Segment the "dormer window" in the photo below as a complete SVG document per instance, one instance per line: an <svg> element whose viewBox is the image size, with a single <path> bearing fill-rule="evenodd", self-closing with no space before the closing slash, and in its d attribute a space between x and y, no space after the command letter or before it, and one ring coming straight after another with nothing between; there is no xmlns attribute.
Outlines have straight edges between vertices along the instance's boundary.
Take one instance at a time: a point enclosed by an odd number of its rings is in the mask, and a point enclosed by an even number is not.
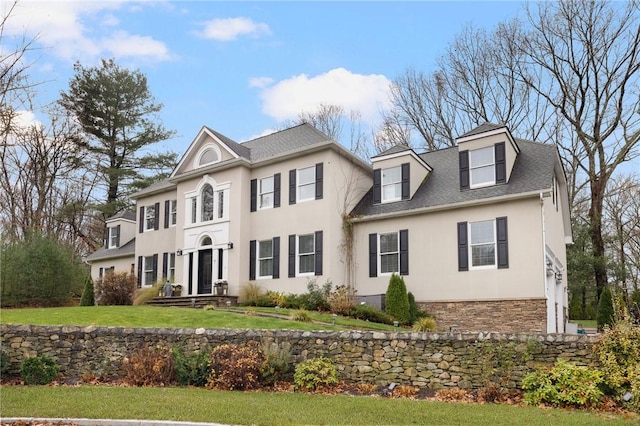
<svg viewBox="0 0 640 426"><path fill-rule="evenodd" d="M494 146L469 151L470 183L471 188L491 185L495 185L495 169Z"/></svg>
<svg viewBox="0 0 640 426"><path fill-rule="evenodd" d="M401 166L389 168L382 170L382 202L388 202L401 200L401 185L402 181Z"/></svg>

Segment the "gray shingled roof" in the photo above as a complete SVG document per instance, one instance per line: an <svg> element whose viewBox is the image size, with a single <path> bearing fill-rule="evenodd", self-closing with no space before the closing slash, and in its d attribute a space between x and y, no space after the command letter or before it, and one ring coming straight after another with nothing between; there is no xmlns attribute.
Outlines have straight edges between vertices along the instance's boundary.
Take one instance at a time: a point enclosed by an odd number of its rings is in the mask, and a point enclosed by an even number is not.
<svg viewBox="0 0 640 426"><path fill-rule="evenodd" d="M406 151L411 149L410 147L404 144L398 144L370 158L384 157L382 156L384 156L393 154Z"/></svg>
<svg viewBox="0 0 640 426"><path fill-rule="evenodd" d="M236 142L220 133L210 128L205 126L206 128L223 142L233 151L239 156L250 160L250 153L249 149L245 146Z"/></svg>
<svg viewBox="0 0 640 426"><path fill-rule="evenodd" d="M458 137L458 138L462 138L475 135L494 130L504 128L507 126L503 124L496 124L487 122L469 131Z"/></svg>
<svg viewBox="0 0 640 426"><path fill-rule="evenodd" d="M112 216L106 219L109 221L112 220L121 219L121 218L135 222L137 218L136 215L134 211L127 210L123 210Z"/></svg>
<svg viewBox="0 0 640 426"><path fill-rule="evenodd" d="M420 154L420 157L433 167L433 171L418 189L411 200L373 205L373 187L369 191L352 211L352 215L359 216L365 216L401 212L417 209L472 201L548 189L551 185L556 157L556 146L517 139L521 150L508 183L484 188L465 190L459 190L459 179L458 150L456 147Z"/></svg>
<svg viewBox="0 0 640 426"><path fill-rule="evenodd" d="M135 237L131 240L118 248L107 249L102 247L87 257L87 261L103 260L106 259L122 257L127 256L133 256L135 253Z"/></svg>
<svg viewBox="0 0 640 426"><path fill-rule="evenodd" d="M305 123L300 125L261 137L240 144L249 149L250 153L249 159L253 162L264 160L300 150L321 143L331 141L328 137L310 124Z"/></svg>

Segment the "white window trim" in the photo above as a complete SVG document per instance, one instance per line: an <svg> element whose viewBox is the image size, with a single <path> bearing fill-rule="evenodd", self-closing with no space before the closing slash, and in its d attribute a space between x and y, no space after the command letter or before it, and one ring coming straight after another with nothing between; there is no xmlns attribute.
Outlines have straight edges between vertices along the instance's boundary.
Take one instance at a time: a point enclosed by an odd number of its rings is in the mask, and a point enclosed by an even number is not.
<svg viewBox="0 0 640 426"><path fill-rule="evenodd" d="M114 227L108 227L108 244L107 248L110 249L118 248L117 242L113 241L114 239L114 232L117 228L117 226L112 226Z"/></svg>
<svg viewBox="0 0 640 426"><path fill-rule="evenodd" d="M168 264L167 271L168 277L167 277L171 282L175 282L175 274L176 260L176 256L175 252L170 252L168 258Z"/></svg>
<svg viewBox="0 0 640 426"><path fill-rule="evenodd" d="M156 215L159 213L155 211L155 205L152 205L148 206L144 206L144 229L143 227L144 232L153 231L155 230L155 225ZM149 227L149 216L148 212L151 211L155 212L154 213L153 218L154 223Z"/></svg>
<svg viewBox="0 0 640 426"><path fill-rule="evenodd" d="M377 243L378 243L377 251L378 255L377 255L378 271L380 271L379 276L390 276L394 274L399 274L400 268L400 237L399 232L385 232L381 233L378 233ZM387 235L390 234L397 234L397 252L385 252L384 254L390 254L397 253L398 256L397 271L389 272L382 272L382 261L381 261L383 253L382 254L381 247L381 235Z"/></svg>
<svg viewBox="0 0 640 426"><path fill-rule="evenodd" d="M274 207L275 180L273 176L269 176L264 178L258 179L258 190L257 196L258 210L269 209ZM272 190L263 192L262 189L262 181L267 179L271 179L272 185ZM267 194L272 194L271 201L271 205L265 206L262 205L262 196Z"/></svg>
<svg viewBox="0 0 640 426"><path fill-rule="evenodd" d="M273 239L269 240L262 240L256 242L256 279L273 279ZM272 275L260 275L260 260L266 260L270 259L272 263ZM271 257L261 257L260 252L260 243L263 242L267 242L267 241L271 243L272 253Z"/></svg>
<svg viewBox="0 0 640 426"><path fill-rule="evenodd" d="M153 282L149 283L147 281L147 273L149 273L153 274L153 256L143 256L143 273L142 286L148 286L146 287L153 285ZM150 259L150 262L147 262L148 259ZM148 266L147 263L151 263Z"/></svg>
<svg viewBox="0 0 640 426"><path fill-rule="evenodd" d="M209 143L204 146L200 149L195 157L194 168L200 168L204 167L221 162L222 161L222 157L220 148L215 144ZM210 162L204 164L200 164L203 156L209 150L215 151L218 159L216 161Z"/></svg>
<svg viewBox="0 0 640 426"><path fill-rule="evenodd" d="M468 236L468 264L470 270L484 270L497 269L497 255L498 257L497 248L497 232L496 219L492 220L484 220L480 221L468 222L468 230L467 228ZM494 261L493 265L487 265L473 266L473 259L472 246L475 244L472 244L472 235L471 230L472 224L479 223L483 222L493 222L493 234L494 256ZM477 244L480 245L484 245L489 243Z"/></svg>
<svg viewBox="0 0 640 426"><path fill-rule="evenodd" d="M315 233L311 233L309 234L304 234L296 235L296 276L315 276L315 254L316 256L315 247ZM303 272L305 273L300 272L300 255L309 255L313 254L314 258L314 266L313 271L307 272ZM300 253L300 237L305 237L307 236L311 236L313 240L313 251L308 253Z"/></svg>
<svg viewBox="0 0 640 426"><path fill-rule="evenodd" d="M169 226L176 226L177 224L177 200L170 200L169 219Z"/></svg>
<svg viewBox="0 0 640 426"><path fill-rule="evenodd" d="M316 173L316 166L315 166L304 167L306 168L297 169L296 174L297 172L296 179L296 194L297 198L296 201L297 203L315 200L315 195ZM300 178L301 172L309 169L313 170L313 178L311 182L302 184ZM308 198L302 198L301 193L301 188L304 186L313 186L314 190L312 196Z"/></svg>
<svg viewBox="0 0 640 426"><path fill-rule="evenodd" d="M479 188L483 187L492 186L496 184L495 168L495 148L492 146L488 146L490 147L479 148L475 150L469 150L469 178L470 188ZM474 170L486 167L491 165L493 168L493 179L490 181L479 183L473 183ZM486 150L491 152L492 160L490 163L475 165L472 164L472 152L476 152L482 150Z"/></svg>
<svg viewBox="0 0 640 426"><path fill-rule="evenodd" d="M402 165L381 169L380 176L380 180L381 202L386 203L400 201L402 200L401 192L402 190ZM385 183L384 178L384 171L392 169L399 169L400 173L399 175L400 177L397 182L391 182ZM392 198L385 199L385 192L384 190L385 186L390 186L393 185L400 185L400 196Z"/></svg>
<svg viewBox="0 0 640 426"><path fill-rule="evenodd" d="M184 193L185 205L184 209L185 213L184 227L189 228L209 224L229 221L230 195L230 190L231 184L228 182L217 184L215 180L206 175L195 190ZM213 198L214 204L213 209L213 219L209 221L202 221L202 192L205 184L209 184L213 189ZM218 217L220 200L218 192L223 192L223 200L222 217ZM193 219L194 200L195 198L195 222Z"/></svg>

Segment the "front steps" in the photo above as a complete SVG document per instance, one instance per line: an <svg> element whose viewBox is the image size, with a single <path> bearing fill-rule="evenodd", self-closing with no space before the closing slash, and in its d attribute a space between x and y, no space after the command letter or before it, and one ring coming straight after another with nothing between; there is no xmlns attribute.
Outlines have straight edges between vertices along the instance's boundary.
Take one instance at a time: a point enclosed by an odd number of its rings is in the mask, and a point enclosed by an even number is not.
<svg viewBox="0 0 640 426"><path fill-rule="evenodd" d="M179 307L202 308L208 305L212 305L217 307L236 306L238 297L236 296L225 296L203 295L198 295L196 296L161 297L156 297L147 303L147 305L158 306L174 306Z"/></svg>

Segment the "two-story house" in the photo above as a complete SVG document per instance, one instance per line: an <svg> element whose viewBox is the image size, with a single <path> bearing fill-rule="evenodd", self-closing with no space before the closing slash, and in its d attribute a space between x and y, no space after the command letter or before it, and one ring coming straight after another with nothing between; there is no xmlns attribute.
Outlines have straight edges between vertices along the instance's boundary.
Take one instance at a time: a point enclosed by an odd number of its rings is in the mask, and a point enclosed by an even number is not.
<svg viewBox="0 0 640 426"><path fill-rule="evenodd" d="M134 195L138 210L135 227L135 254L129 254L127 266L135 266L140 287L168 278L183 286L183 296L211 295L215 281L227 281L229 294L238 294L241 285L254 280L266 289L289 293L304 293L309 279L352 285L360 296L384 294L391 274L400 273L420 305L436 315L442 329L508 331L564 332L567 308L565 244L571 240L566 183L556 147L513 138L506 126L486 124L458 138L458 147L421 154L400 145L374 157L370 165L307 123L240 144L206 127L202 128L169 178ZM90 258L94 278L107 264L120 268L109 256L125 249L116 244L100 250Z"/></svg>

